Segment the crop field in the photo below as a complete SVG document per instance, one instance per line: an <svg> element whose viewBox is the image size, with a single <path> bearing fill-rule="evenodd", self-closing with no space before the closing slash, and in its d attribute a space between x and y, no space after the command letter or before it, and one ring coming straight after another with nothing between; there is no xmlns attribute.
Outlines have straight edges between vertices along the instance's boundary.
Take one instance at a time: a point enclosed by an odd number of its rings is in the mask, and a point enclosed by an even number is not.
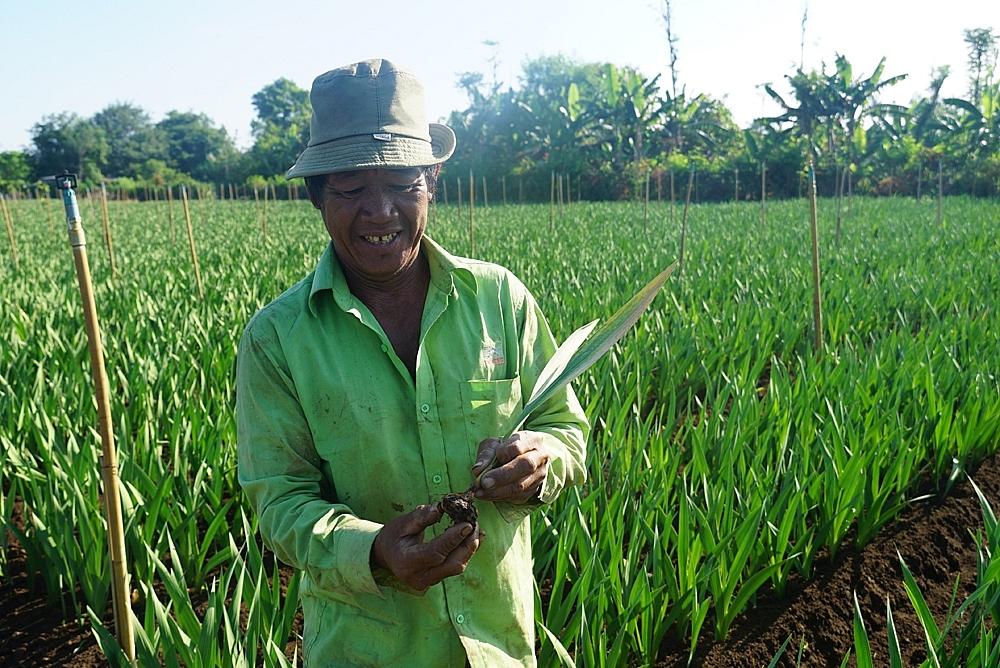
<svg viewBox="0 0 1000 668"><path fill-rule="evenodd" d="M813 350L808 202L801 200L769 202L766 228L753 203L692 205L682 275L675 274L631 333L574 384L593 425L586 486L570 489L552 506L532 516L540 666L555 666L562 660L545 630L560 640L579 666L653 666L667 643L681 643L690 652L723 639L765 590L781 597L792 579L806 579L840 552L860 549L897 518L920 492L948 490L1000 445L1000 216L997 201L947 199L942 229L930 200L855 198L835 249L832 202L819 202L825 351ZM279 577L279 566L264 548L236 477L235 362L238 339L251 314L312 270L328 239L318 215L306 201L271 201L264 238L258 207L251 201L192 200L190 210L205 299L199 299L182 207L161 202L111 202L115 277L101 232L99 204L81 200L111 383L140 666L284 666L297 608L298 577ZM114 641L99 623L109 608L110 574L99 468L100 441L80 298L59 200L51 200L52 228L44 201L20 200L14 218L19 270L0 237L0 507L0 577L11 578L13 565L27 570L33 596L46 599L67 617L98 627L101 645L116 663ZM475 256L509 267L534 292L558 340L593 318L606 318L679 254L681 207L671 225L668 205L652 205L645 234L642 203L573 203L549 226L549 206L519 205L475 208ZM1000 650L1000 531L988 512L978 545L978 586L947 632L927 614L927 643L942 665L988 665ZM427 233L457 255L470 254L468 208L433 207ZM857 632L850 665L864 665L864 630ZM888 631L867 622L867 634L884 637Z"/></svg>

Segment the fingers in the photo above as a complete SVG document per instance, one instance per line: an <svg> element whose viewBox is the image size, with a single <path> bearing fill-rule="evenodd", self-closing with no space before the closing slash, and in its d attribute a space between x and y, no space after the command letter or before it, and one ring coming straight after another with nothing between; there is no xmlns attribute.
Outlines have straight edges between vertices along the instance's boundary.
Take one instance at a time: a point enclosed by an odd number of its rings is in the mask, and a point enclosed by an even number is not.
<svg viewBox="0 0 1000 668"><path fill-rule="evenodd" d="M540 490L546 476L549 457L545 450L533 449L519 455L504 465L491 471L483 477L481 488L476 493L476 498L493 501L500 500L523 503L535 496Z"/></svg>
<svg viewBox="0 0 1000 668"><path fill-rule="evenodd" d="M463 573L472 557L478 549L485 534L478 528L478 524L474 527L465 522L453 527L437 538L429 543L428 547L435 541L445 539L448 533L454 529L461 527L460 540L448 553L440 564L428 569L424 575L425 580L429 586L449 577ZM453 539L449 537L449 541Z"/></svg>
<svg viewBox="0 0 1000 668"><path fill-rule="evenodd" d="M477 478L494 459L497 448L501 445L501 439L492 437L483 440L479 445L476 461L472 469L472 475Z"/></svg>

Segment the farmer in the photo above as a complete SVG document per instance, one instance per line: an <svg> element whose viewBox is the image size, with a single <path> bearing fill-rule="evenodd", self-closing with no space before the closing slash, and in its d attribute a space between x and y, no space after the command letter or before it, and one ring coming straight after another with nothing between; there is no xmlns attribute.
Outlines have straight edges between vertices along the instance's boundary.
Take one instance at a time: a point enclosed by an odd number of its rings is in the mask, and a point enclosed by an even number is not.
<svg viewBox="0 0 1000 668"><path fill-rule="evenodd" d="M454 152L456 137L449 127L427 122L422 84L411 72L386 60L369 60L326 72L312 83L311 139L287 177L303 177L332 240L311 273L251 318L239 345L237 373L239 480L258 515L261 536L279 559L302 570L303 652L306 666L534 666L532 558L528 515L538 506L552 502L565 487L583 482L587 421L573 393L567 389L535 411L522 431L500 442L557 346L537 305L520 281L500 266L452 256L424 234L440 166ZM476 496L478 523L443 521L437 502L450 492L464 492L495 457L498 466L486 475Z"/></svg>

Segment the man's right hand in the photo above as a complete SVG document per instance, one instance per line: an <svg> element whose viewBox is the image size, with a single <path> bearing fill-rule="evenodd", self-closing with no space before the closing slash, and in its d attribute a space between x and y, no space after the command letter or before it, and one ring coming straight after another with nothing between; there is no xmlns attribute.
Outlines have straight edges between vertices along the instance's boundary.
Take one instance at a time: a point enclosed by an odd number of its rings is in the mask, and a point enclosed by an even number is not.
<svg viewBox="0 0 1000 668"><path fill-rule="evenodd" d="M420 592L448 577L462 573L480 544L483 534L478 527L465 522L456 524L428 542L424 542L424 530L442 520L442 513L436 504L419 506L409 513L396 517L384 525L375 539L371 552L371 568L387 568L406 585Z"/></svg>

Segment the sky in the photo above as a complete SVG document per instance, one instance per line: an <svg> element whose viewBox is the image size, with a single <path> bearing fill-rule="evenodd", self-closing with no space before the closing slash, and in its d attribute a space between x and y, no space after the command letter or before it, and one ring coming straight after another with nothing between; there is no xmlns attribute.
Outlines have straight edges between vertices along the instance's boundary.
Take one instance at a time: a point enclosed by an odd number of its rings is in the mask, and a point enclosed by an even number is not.
<svg viewBox="0 0 1000 668"><path fill-rule="evenodd" d="M522 63L539 56L561 54L583 62L605 62L636 67L647 77L662 73L661 85L669 85L669 54L660 0L507 0L500 2L437 0L301 0L293 4L251 0L172 0L168 4L101 0L91 2L0 0L0 151L27 149L33 125L50 113L73 112L86 118L115 101L129 102L146 109L155 123L171 110L202 112L229 131L241 149L251 145L252 94L282 76L307 89L316 76L334 67L369 58L383 57L412 69L425 83L429 117L434 121L468 105L465 94L455 86L459 72L480 71L492 82L491 56L497 58L497 79L516 88ZM760 84L773 83L780 93L789 90L783 84L803 55L806 70L833 63L837 52L849 57L856 75L868 76L883 56L887 57L885 76L908 74L907 79L884 94L881 101L905 104L927 88L932 68L949 64L952 73L943 90L945 96L961 96L967 89L966 51L962 29L989 27L1000 33L1000 0L905 2L881 0L672 0L674 34L677 38L679 80L689 94L706 93L725 100L740 125L779 110L765 95ZM803 9L807 7L805 47L801 49Z"/></svg>

